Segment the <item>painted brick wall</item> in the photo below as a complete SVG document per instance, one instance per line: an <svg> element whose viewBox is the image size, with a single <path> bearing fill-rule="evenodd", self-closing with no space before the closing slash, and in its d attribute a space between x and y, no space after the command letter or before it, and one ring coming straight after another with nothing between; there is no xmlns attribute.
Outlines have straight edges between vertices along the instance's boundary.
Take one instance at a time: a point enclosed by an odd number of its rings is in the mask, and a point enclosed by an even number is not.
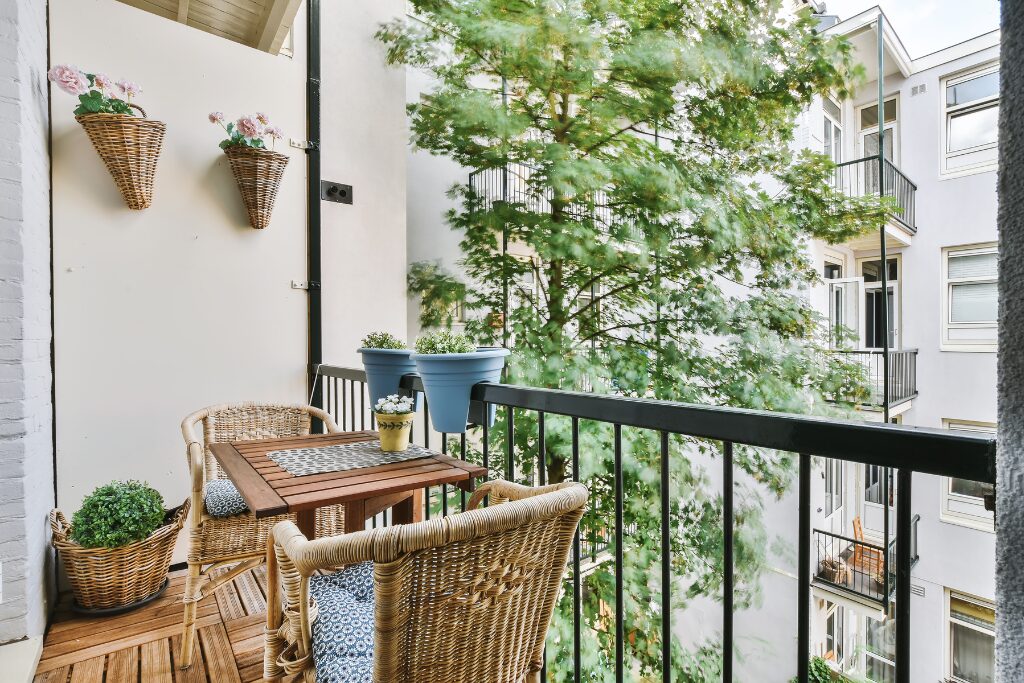
<svg viewBox="0 0 1024 683"><path fill-rule="evenodd" d="M0 607L0 643L41 634L45 626L52 557L48 549L48 512L53 503L51 360L48 112L46 3L38 0L3 0L0 4L0 558L2 575Z"/></svg>

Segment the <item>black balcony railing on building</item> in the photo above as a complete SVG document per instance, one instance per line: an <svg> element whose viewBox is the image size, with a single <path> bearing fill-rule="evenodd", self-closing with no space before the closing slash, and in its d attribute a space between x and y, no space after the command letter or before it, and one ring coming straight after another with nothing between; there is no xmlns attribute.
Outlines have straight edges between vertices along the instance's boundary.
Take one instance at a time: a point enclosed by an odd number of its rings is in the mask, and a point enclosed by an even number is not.
<svg viewBox="0 0 1024 683"><path fill-rule="evenodd" d="M918 395L916 380L917 349L889 349L889 364L888 403L890 408L911 400ZM884 405L885 377L884 355L882 350L852 350L834 349L833 353L841 353L850 360L854 360L863 366L867 374L868 395L860 400L861 405L880 407Z"/></svg>
<svg viewBox="0 0 1024 683"><path fill-rule="evenodd" d="M896 541L895 537L890 540L888 552L881 545L818 529L814 529L814 540L817 552L814 580L828 585L843 592L875 601L883 606L888 603L895 589L895 580L891 571Z"/></svg>
<svg viewBox="0 0 1024 683"><path fill-rule="evenodd" d="M912 233L916 232L916 210L915 201L917 186L888 159L884 164L884 176L879 172L879 160L876 155L855 160L837 163L833 176L833 187L850 197L860 197L878 195L880 187L879 179L881 177L884 196L892 198L894 204L892 217Z"/></svg>
<svg viewBox="0 0 1024 683"><path fill-rule="evenodd" d="M995 442L990 436L747 410L496 384L480 384L473 388L471 415L483 416L490 405L512 414L534 413L537 433L528 441L534 451L518 455L532 459L528 475L516 468L514 421L506 419L505 452L492 452L487 424L471 427L469 438L479 445L480 464L512 481L544 484L547 458L545 420L568 420L570 479L580 473L580 422L604 423L609 426L608 452L613 455L609 478L615 514L603 526L610 532L609 563L614 576L615 603L608 616L608 630L614 641L614 681L635 680L626 655L623 543L628 526L625 514L622 429L648 430L659 437L661 459L658 471L650 473L663 492L669 490L671 436L680 435L719 443L722 466L722 681L733 681L734 495L733 449L735 444L798 453L799 585L797 646L793 652L793 668L801 683L809 681L811 583L815 572L811 518L812 455L897 469L895 542L889 570L895 579L897 683L910 683L910 571L916 551L908 541L913 538L912 485L914 472L995 483ZM372 428L363 370L318 365L319 398L344 429ZM592 679L582 664L583 638L591 649L593 634L585 632L581 611L583 546L577 534L567 584L572 595L573 621L571 649L572 682ZM644 606L672 616L672 500L660 495L660 585L664 587L658 605ZM465 505L464 493L440 487L427 491L427 514L446 514ZM430 448L429 406L425 400L418 424L423 433L417 442ZM661 681L672 681L672 648L661 647ZM673 643L673 618L662 618L660 643ZM418 375L405 375L400 384L405 393L423 389ZM468 454L466 433L454 442L462 457ZM446 452L450 440L443 433L436 447ZM777 681L790 678L780 671Z"/></svg>

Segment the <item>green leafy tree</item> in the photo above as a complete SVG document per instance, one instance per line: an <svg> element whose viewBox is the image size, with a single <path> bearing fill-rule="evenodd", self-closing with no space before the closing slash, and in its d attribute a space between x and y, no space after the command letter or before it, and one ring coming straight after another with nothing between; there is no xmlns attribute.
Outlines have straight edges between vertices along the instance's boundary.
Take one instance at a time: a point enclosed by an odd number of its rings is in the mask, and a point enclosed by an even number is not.
<svg viewBox="0 0 1024 683"><path fill-rule="evenodd" d="M818 278L804 252L809 239L839 241L878 224L884 208L876 202L841 198L829 185L834 166L821 155L794 150L795 120L817 94L846 91L853 74L848 47L815 34L810 18L786 18L777 0L411 0L416 17L387 24L378 32L390 63L425 69L435 86L409 107L413 141L419 148L451 158L472 171L474 180L451 190L459 205L446 219L461 236L462 272L456 276L429 262L411 266L409 289L422 298L422 323L430 328L451 325L453 304L465 306L467 332L480 344L503 343L514 350L507 381L543 387L614 392L622 395L803 413L835 411L863 390L860 368L827 356L822 322L800 294ZM659 491L660 440L657 434L624 429L626 646L631 679L660 673L660 494L671 500L673 608L681 611L694 597L720 595L722 570L721 499L706 469L722 445L672 436L670 490ZM571 471L571 422L548 416L541 454L536 415L503 412L498 420L515 419L514 475L521 480L556 482L575 476L589 485L593 503L581 531L589 548L620 541L607 532L613 519L612 428L581 422L580 472ZM758 576L772 542L759 517L765 496L782 495L792 479L792 455L738 448L735 464L746 474L736 513L737 606L756 603ZM585 680L613 680L613 567L601 563L584 578ZM714 633L690 650L672 642L674 681L719 679L722 655ZM549 637L549 679L569 680L572 612L566 594ZM490 431L492 454L506 447L507 424Z"/></svg>

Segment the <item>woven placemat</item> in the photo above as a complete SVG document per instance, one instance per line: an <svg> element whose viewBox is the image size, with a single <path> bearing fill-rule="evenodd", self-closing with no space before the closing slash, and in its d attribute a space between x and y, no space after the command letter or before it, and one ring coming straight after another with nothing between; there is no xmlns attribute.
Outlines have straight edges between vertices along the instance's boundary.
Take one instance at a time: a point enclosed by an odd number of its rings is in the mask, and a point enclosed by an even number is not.
<svg viewBox="0 0 1024 683"><path fill-rule="evenodd" d="M404 452L385 452L381 450L379 439L348 444L280 450L267 453L267 457L294 476L302 476L322 473L344 471L400 462L433 456L435 452L410 443Z"/></svg>

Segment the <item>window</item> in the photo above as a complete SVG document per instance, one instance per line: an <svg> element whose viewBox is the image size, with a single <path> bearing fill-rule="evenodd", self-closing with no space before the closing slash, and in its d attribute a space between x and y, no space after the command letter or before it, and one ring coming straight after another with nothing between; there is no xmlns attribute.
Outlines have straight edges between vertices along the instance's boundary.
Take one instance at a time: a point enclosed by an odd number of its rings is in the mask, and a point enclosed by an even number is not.
<svg viewBox="0 0 1024 683"><path fill-rule="evenodd" d="M865 677L874 683L894 683L896 679L895 674L895 619L889 618L880 621L867 616L866 621L865 648Z"/></svg>
<svg viewBox="0 0 1024 683"><path fill-rule="evenodd" d="M985 496L994 494L994 487L990 484L955 478L942 478L942 505L939 516L945 521L988 531L994 531L994 515L985 509ZM996 425L992 423L962 420L944 419L943 426L951 430L992 435L996 433Z"/></svg>
<svg viewBox="0 0 1024 683"><path fill-rule="evenodd" d="M989 602L950 591L948 604L949 622L949 669L952 680L963 683L990 683L994 682L995 612L994 606Z"/></svg>
<svg viewBox="0 0 1024 683"><path fill-rule="evenodd" d="M943 80L945 122L943 133L942 174L954 174L994 170L997 157L997 143L999 96L999 73L997 64Z"/></svg>
<svg viewBox="0 0 1024 683"><path fill-rule="evenodd" d="M882 265L879 259L860 261L860 268L864 283L864 313L865 317L864 344L866 348L881 349L887 338L889 348L899 348L900 327L899 296L899 259L890 256L887 260L886 275L886 319L887 335L883 331L883 294L881 286L882 274Z"/></svg>
<svg viewBox="0 0 1024 683"><path fill-rule="evenodd" d="M829 97L824 97L823 102L824 121L823 138L823 153L833 162L838 163L842 161L842 125L841 110L838 104Z"/></svg>
<svg viewBox="0 0 1024 683"><path fill-rule="evenodd" d="M998 300L997 267L997 249L994 243L979 245L947 248L943 250L943 267L944 281L942 346L943 350L978 351L996 351Z"/></svg>
<svg viewBox="0 0 1024 683"><path fill-rule="evenodd" d="M894 497L893 494L894 484L892 470L873 465L865 465L864 490L864 498L865 502L881 505L883 502L883 495L887 493L889 500L889 505L892 506ZM887 481L883 479L887 477Z"/></svg>
<svg viewBox="0 0 1024 683"><path fill-rule="evenodd" d="M826 602L825 658L833 663L841 670L843 669L845 650L845 607L831 602Z"/></svg>

